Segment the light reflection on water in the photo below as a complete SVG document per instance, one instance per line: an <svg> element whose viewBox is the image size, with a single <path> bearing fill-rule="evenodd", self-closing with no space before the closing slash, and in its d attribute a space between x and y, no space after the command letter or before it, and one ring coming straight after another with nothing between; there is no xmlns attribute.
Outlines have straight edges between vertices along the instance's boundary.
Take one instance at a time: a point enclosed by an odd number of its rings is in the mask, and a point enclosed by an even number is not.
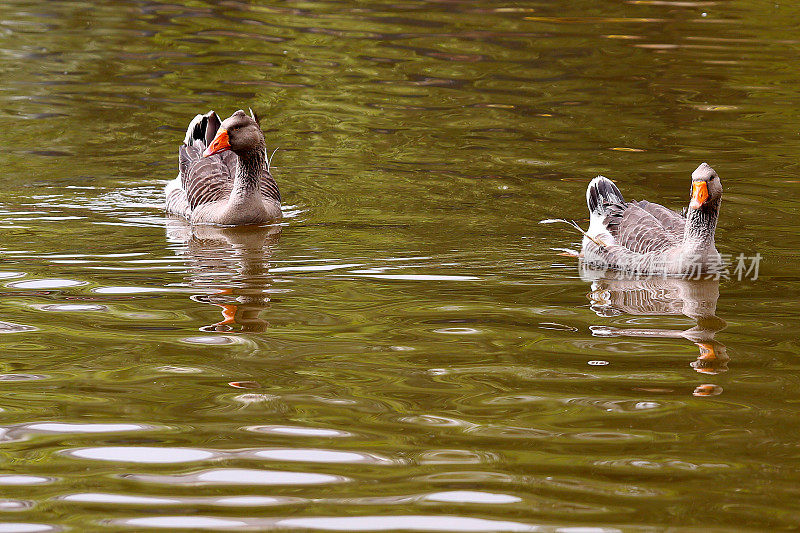
<svg viewBox="0 0 800 533"><path fill-rule="evenodd" d="M548 3L504 5L482 2L306 3L12 2L0 5L0 60L6 81L0 96L2 270L0 274L0 445L4 454L0 531L125 529L411 531L614 531L671 527L768 530L796 526L797 281L796 194L796 10L793 6L702 2ZM538 222L544 218L585 218L584 185L599 172L621 182L632 195L673 206L685 203L688 173L706 159L727 184L717 239L721 252L764 255L760 279L722 282L628 281L587 276L558 249L575 247L576 236ZM213 108L223 114L250 105L260 112L285 204L282 224L265 228L192 227L162 215L162 185L175 175L177 144L190 117Z"/></svg>

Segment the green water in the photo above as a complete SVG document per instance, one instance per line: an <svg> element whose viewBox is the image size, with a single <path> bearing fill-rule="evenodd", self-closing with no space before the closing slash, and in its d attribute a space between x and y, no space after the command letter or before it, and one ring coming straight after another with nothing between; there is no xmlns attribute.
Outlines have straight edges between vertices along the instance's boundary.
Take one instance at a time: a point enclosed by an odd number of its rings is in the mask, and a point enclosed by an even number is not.
<svg viewBox="0 0 800 533"><path fill-rule="evenodd" d="M563 531L589 525L604 531L796 530L798 523L799 440L797 189L800 181L797 8L789 3L729 1L531 2L282 2L6 1L0 7L0 298L0 531L261 530ZM763 255L758 278L693 284L592 280L557 249L579 247L579 234L541 220L563 216L586 222L585 185L599 172L615 180L627 196L680 208L688 203L690 172L703 160L715 167L726 188L716 243L723 254ZM192 116L213 108L224 116L251 105L260 113L285 205L281 228L195 231L162 215L162 186L176 175L178 145Z"/></svg>

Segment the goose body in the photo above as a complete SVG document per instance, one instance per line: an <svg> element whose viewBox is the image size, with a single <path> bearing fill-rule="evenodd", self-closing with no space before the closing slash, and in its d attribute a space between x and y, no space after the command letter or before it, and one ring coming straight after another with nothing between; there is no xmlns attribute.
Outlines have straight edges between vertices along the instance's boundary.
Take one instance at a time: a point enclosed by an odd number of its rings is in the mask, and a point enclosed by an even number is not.
<svg viewBox="0 0 800 533"><path fill-rule="evenodd" d="M193 223L228 225L263 224L273 222L281 218L280 195L277 185L268 168L265 141L255 115L249 117L241 109L222 123L214 111L195 117L190 123L183 143L179 149L179 175L165 186L165 208L168 213L181 216Z"/></svg>
<svg viewBox="0 0 800 533"><path fill-rule="evenodd" d="M709 165L703 163L692 173L692 197L689 207L681 214L657 204L646 201L626 202L617 186L605 177L599 176L591 181L587 189L587 203L590 213L590 226L584 236L582 248L583 261L592 267L648 275L698 275L711 272L720 273L722 266L721 258L715 246L714 236L721 202L722 189L719 177Z"/></svg>

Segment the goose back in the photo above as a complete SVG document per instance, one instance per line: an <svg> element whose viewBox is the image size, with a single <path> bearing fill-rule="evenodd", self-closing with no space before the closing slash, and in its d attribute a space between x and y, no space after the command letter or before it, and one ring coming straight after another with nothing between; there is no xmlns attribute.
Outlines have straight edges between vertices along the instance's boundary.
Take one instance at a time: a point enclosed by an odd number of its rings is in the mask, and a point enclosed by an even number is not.
<svg viewBox="0 0 800 533"><path fill-rule="evenodd" d="M682 240L685 223L685 219L680 227L664 207L648 202L631 202L627 203L606 204L605 226L614 239L615 243L633 252L644 253L662 250L666 247L676 245ZM676 213L672 212L675 216L681 217Z"/></svg>

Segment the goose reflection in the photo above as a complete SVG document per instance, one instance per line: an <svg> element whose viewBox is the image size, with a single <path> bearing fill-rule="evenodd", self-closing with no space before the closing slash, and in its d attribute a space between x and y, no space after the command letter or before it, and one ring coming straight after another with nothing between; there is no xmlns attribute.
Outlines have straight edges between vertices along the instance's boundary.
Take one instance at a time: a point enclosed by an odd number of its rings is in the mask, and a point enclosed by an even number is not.
<svg viewBox="0 0 800 533"><path fill-rule="evenodd" d="M187 281L193 288L202 289L201 293L192 296L193 300L219 307L223 319L199 329L203 331L232 331L257 332L266 330L270 324L260 316L269 305L268 290L270 286L269 261L273 246L278 243L281 226L255 226L225 227L202 225L191 225L180 219L168 218L166 228L168 241L180 244L177 254L187 256Z"/></svg>
<svg viewBox="0 0 800 533"><path fill-rule="evenodd" d="M621 328L605 326L591 326L592 333L597 336L645 337L652 338L683 338L696 345L699 350L698 358L690 364L697 372L712 375L727 371L728 356L725 346L714 338L716 333L726 327L726 321L716 316L716 308L719 295L719 279L693 280L688 279L655 277L635 279L621 275L615 278L611 272L600 272L584 268L581 272L582 279L592 282L591 291L588 295L592 309L600 318L621 315L648 316L684 315L695 321L695 326L688 329ZM693 393L697 396L718 395L723 390L718 385L699 385Z"/></svg>

